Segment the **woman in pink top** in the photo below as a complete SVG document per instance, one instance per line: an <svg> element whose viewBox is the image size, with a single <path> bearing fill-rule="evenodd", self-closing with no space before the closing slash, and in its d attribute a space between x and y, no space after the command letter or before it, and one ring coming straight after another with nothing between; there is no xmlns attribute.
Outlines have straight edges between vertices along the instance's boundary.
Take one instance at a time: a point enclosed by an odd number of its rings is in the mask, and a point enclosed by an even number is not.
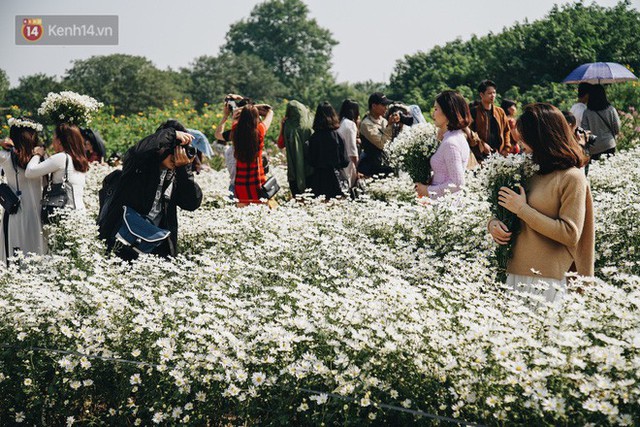
<svg viewBox="0 0 640 427"><path fill-rule="evenodd" d="M431 157L430 164L433 173L431 183L427 185L417 183L416 188L419 197L429 196L435 200L449 192L458 192L464 184L464 177L470 154L470 150L463 131L471 122L471 116L467 102L458 92L449 90L441 93L436 99L434 106L433 118L437 127L444 132L443 138L435 154Z"/></svg>

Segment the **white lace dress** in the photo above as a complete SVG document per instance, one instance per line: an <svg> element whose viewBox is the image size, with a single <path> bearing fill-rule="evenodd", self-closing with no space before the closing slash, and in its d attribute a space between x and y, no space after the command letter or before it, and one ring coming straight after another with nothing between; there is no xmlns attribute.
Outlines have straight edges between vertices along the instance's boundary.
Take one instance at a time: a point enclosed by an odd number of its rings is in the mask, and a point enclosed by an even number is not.
<svg viewBox="0 0 640 427"><path fill-rule="evenodd" d="M26 178L24 169L17 167L17 177L21 193L20 200L20 208L16 214L1 216L3 222L0 228L0 257L4 265L7 259L7 254L12 257L18 250L26 253L43 254L46 250L45 240L43 236L40 215L40 203L42 195L42 177ZM16 171L11 160L10 152L2 150L0 154L0 166L4 172L5 181L13 191L17 193ZM5 245L5 235L7 239L8 252ZM5 234L5 227L8 232Z"/></svg>

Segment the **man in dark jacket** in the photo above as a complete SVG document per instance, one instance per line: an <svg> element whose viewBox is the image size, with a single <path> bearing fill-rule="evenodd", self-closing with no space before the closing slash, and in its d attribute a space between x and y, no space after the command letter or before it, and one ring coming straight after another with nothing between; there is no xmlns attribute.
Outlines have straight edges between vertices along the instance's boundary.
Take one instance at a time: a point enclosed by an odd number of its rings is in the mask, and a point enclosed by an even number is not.
<svg viewBox="0 0 640 427"><path fill-rule="evenodd" d="M193 138L179 122L170 120L159 127L155 133L146 137L126 152L121 176L112 199L99 226L99 237L106 240L109 250L114 247L115 237L122 223L123 206L128 206L161 228L170 231L170 235L153 253L164 257L175 256L177 252L177 207L191 211L195 210L201 205L202 195L200 187L195 183L191 169L192 159L187 156L184 146L188 145ZM119 250L117 254L126 260L138 256L130 250Z"/></svg>

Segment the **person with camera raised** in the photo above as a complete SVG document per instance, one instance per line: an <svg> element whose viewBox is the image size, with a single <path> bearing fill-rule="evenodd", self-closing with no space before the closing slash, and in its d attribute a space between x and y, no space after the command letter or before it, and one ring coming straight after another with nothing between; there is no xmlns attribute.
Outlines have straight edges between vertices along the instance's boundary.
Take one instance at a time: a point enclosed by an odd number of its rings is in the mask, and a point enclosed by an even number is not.
<svg viewBox="0 0 640 427"><path fill-rule="evenodd" d="M155 133L146 137L128 150L124 157L123 169L114 190L113 197L100 213L99 221L99 238L106 239L109 250L113 248L124 219L123 214L125 207L134 211L149 222L163 230L169 231L168 235L151 253L165 257L177 255L177 234L178 228L177 207L193 212L200 206L202 199L201 189L195 181L191 169L191 163L196 154L195 148L190 145L193 138L182 124L175 120L169 120L158 127ZM125 259L133 259L138 255L128 248L116 247L116 254ZM105 178L104 188L111 176Z"/></svg>
<svg viewBox="0 0 640 427"><path fill-rule="evenodd" d="M244 107L250 104L256 107L259 116L265 124L267 129L271 123L273 112L270 105L266 104L253 104L252 98L247 98L240 95L232 94L227 94L224 100L223 115L220 124L216 127L215 136L218 143L223 144L232 143L232 130L237 124L241 113ZM230 182L229 191L232 196L235 196L235 184L237 164L234 145L232 144L226 147L224 154L226 166L230 176ZM262 165L264 173L268 173L268 158L264 152L262 152ZM230 130L225 130L225 126L230 116L232 125ZM271 113L271 118L266 119Z"/></svg>
<svg viewBox="0 0 640 427"><path fill-rule="evenodd" d="M256 203L261 203L261 190L266 181L266 176L263 157L264 145L264 138L272 122L274 113L270 106L247 104L242 109L237 122L232 126L232 137L236 167L236 171L234 185L235 197L238 201L237 206L242 207ZM263 119L259 120L263 112L267 112Z"/></svg>
<svg viewBox="0 0 640 427"><path fill-rule="evenodd" d="M30 119L23 117L8 119L9 131L9 138L1 142L0 161L0 167L7 183L1 193L4 211L0 231L0 258L4 263L17 252L41 254L45 252L46 247L42 232L42 227L40 219L40 201L42 196L43 184L41 177L27 178L25 171L36 147L40 145L39 133L43 129L42 125ZM3 191L10 191L16 196L12 198L6 196ZM7 204L9 200L13 201L12 205Z"/></svg>
<svg viewBox="0 0 640 427"><path fill-rule="evenodd" d="M371 94L368 100L368 106L369 110L361 122L359 129L362 148L364 152L359 161L358 166L358 172L368 177L379 175L387 175L393 173L393 168L389 166L387 157L384 148L387 142L392 141L394 125L400 121L399 114L391 115L388 120L384 117L388 107L393 102L380 92L376 92Z"/></svg>
<svg viewBox="0 0 640 427"><path fill-rule="evenodd" d="M603 156L607 156L614 155L616 148L616 136L620 133L621 123L617 110L608 101L605 89L601 84L597 84L591 86L587 103L587 107L583 114L580 125L584 130L589 131L597 138L588 148L592 160L598 160Z"/></svg>

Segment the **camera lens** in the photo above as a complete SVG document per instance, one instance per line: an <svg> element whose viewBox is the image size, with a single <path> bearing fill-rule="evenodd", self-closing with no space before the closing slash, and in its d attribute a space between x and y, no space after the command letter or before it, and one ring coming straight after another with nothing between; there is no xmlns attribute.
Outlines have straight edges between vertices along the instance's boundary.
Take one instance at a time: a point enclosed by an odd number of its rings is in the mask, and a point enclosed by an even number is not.
<svg viewBox="0 0 640 427"><path fill-rule="evenodd" d="M185 151L186 155L190 158L194 158L195 157L197 153L197 149L191 145L186 145L188 146L184 146Z"/></svg>

